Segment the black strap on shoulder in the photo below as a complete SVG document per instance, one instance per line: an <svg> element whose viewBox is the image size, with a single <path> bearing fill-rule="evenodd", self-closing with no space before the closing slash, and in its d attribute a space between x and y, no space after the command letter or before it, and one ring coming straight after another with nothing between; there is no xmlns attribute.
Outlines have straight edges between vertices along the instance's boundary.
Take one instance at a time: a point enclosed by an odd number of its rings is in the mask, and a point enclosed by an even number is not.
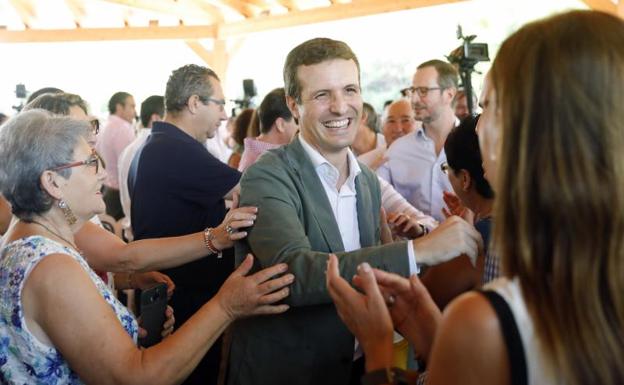
<svg viewBox="0 0 624 385"><path fill-rule="evenodd" d="M497 315L501 328L504 339L506 344L511 371L511 385L527 385L527 368L522 340L513 315L508 304L501 295L494 291L488 290L481 292L490 303Z"/></svg>

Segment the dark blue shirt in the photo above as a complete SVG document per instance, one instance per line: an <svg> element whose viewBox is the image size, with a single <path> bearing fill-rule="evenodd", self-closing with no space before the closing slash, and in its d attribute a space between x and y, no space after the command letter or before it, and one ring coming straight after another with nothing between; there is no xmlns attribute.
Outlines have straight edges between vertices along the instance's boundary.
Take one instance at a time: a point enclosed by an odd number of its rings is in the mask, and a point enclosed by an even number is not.
<svg viewBox="0 0 624 385"><path fill-rule="evenodd" d="M131 192L131 219L135 240L184 235L201 231L207 227L216 227L222 222L226 211L223 196L237 184L241 174L220 161L207 151L203 144L199 142L175 126L164 122L157 122L138 156L134 186ZM209 298L214 294L233 269L233 248L223 252L223 258L218 258L214 255L174 268L162 271L170 276L177 286L205 291Z"/></svg>

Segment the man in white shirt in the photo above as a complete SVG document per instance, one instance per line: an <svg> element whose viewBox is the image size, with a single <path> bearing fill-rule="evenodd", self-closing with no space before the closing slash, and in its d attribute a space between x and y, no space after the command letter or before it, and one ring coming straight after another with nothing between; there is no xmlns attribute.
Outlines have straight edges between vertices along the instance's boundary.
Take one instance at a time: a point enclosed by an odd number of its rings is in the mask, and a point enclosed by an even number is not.
<svg viewBox="0 0 624 385"><path fill-rule="evenodd" d="M457 88L458 78L457 70L450 64L439 60L431 60L419 65L413 78L413 84L408 91L417 120L422 121L422 127L414 132L397 139L390 147L386 153L388 161L377 169L378 175L385 179L414 206L439 221L444 219L442 209L445 205L443 198L443 191L452 191L452 187L441 167L446 161L444 146L448 133L457 125L458 121L454 114L453 104Z"/></svg>
<svg viewBox="0 0 624 385"><path fill-rule="evenodd" d="M359 383L359 377L352 367L354 357L354 339L339 319L325 286L325 272L328 253L337 253L343 276L352 277L360 263L367 262L376 267L405 275L417 273L419 264L437 264L464 253L475 257L480 239L475 229L455 216L428 235L412 241L380 245L380 215L381 201L378 178L366 167L359 165L349 146L353 143L362 113L359 66L356 56L344 42L321 38L304 42L289 53L284 68L284 75L287 105L300 125L300 134L289 144L277 149L268 151L253 165L248 168L241 181L241 204L259 207L256 222L245 241L236 245L236 256L239 263L247 252L255 254L257 265L264 267L280 262L287 262L290 270L297 277L286 300L291 307L289 311L279 316L257 317L239 322L234 326L230 360L229 383L287 385L300 383L325 384Z"/></svg>
<svg viewBox="0 0 624 385"><path fill-rule="evenodd" d="M159 95L152 95L144 100L141 104L140 116L142 127L139 131L135 140L124 149L119 158L118 167L118 175L120 198L124 216L124 220L122 224L126 230L131 230L130 216L131 214L131 203L128 188L128 176L131 163L136 153L143 144L151 132L152 124L157 121L161 121L164 116L164 97Z"/></svg>

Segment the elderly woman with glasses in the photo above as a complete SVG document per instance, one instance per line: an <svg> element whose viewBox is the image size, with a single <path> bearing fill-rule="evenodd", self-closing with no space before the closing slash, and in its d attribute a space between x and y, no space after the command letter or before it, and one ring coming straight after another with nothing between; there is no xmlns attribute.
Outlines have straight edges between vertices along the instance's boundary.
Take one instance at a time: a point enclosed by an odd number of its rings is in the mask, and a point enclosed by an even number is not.
<svg viewBox="0 0 624 385"><path fill-rule="evenodd" d="M116 275L115 281L118 288L144 288L153 284L154 280L167 283L169 287L169 295L174 286L168 278L164 279L155 277L154 274L136 274L136 272L146 272L174 267L199 259L209 254L214 256L206 246L208 243L216 252L231 247L234 241L244 238L247 234L244 229L254 223L256 209L252 207L243 207L230 210L221 225L212 230L208 235L206 231L179 237L144 240L127 243L91 221L87 221L75 234L76 244L83 254L91 267L98 271L122 273L131 273L127 275ZM24 111L38 108L47 110L55 114L68 116L81 121L88 121L91 125L87 140L91 146L95 140L95 127L88 114L86 102L78 95L68 93L42 94L25 106Z"/></svg>
<svg viewBox="0 0 624 385"><path fill-rule="evenodd" d="M287 270L283 263L246 277L253 264L251 256L226 280L220 291L170 337L148 349L141 350L136 346L137 324L134 318L114 297L108 288L89 267L73 236L92 216L105 211L100 189L105 176L98 159L87 142L90 129L89 123L55 116L39 109L21 113L5 124L0 131L0 184L2 193L10 203L17 219L5 236L0 253L0 374L4 384L38 383L125 383L173 384L183 381L216 339L233 320L246 315L282 313L288 306L273 304L288 295L288 286L295 278L289 274L271 279Z"/></svg>
<svg viewBox="0 0 624 385"><path fill-rule="evenodd" d="M478 129L486 176L497 194L494 210L493 248L501 258L503 277L489 284L483 292L466 293L452 302L441 317L416 276L406 279L362 266L355 282L366 294L357 293L339 276L336 257L329 258L328 287L340 313L365 350L369 384L397 383L400 373L390 368L393 325L405 334L428 364L428 384L623 384L624 378L624 164L622 157L624 141L624 21L616 16L594 11L573 11L531 23L518 30L502 44L484 87L483 110Z"/></svg>

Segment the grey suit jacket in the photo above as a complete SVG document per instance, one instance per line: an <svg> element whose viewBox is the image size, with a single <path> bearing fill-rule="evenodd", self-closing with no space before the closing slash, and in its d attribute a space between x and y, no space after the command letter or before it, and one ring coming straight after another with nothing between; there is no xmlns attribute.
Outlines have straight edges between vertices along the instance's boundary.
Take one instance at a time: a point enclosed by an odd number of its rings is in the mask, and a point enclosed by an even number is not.
<svg viewBox="0 0 624 385"><path fill-rule="evenodd" d="M268 152L246 171L241 181L241 206L251 205L259 207L257 219L247 238L236 245L236 260L238 265L249 251L256 256L256 270L284 262L296 277L286 301L291 307L286 313L274 316L261 316L239 321L234 325L230 361L229 384L269 384L273 385L312 384L348 384L354 348L354 338L338 317L325 285L326 256L331 252L339 256L341 275L350 279L360 263L366 261L375 267L405 275L409 273L406 242L379 246L380 191L377 177L365 166L361 165L362 171L356 178L357 204L361 249L345 253L338 227L325 192L309 158L297 138L291 144Z"/></svg>

